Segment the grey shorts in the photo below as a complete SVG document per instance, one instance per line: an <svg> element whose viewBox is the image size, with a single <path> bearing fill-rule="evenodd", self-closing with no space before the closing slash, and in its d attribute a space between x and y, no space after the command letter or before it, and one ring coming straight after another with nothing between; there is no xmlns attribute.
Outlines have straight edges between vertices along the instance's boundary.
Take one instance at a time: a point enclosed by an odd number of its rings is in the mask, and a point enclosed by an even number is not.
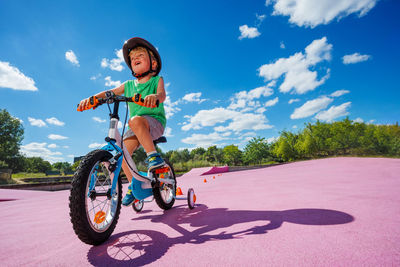
<svg viewBox="0 0 400 267"><path fill-rule="evenodd" d="M147 115L144 115L140 117L144 117L148 122L150 130L150 134L153 140L155 140L162 136L164 131L164 128L160 122L156 119L152 117ZM129 126L127 130L124 134L123 138L124 140L133 136L135 136L135 135L131 128Z"/></svg>

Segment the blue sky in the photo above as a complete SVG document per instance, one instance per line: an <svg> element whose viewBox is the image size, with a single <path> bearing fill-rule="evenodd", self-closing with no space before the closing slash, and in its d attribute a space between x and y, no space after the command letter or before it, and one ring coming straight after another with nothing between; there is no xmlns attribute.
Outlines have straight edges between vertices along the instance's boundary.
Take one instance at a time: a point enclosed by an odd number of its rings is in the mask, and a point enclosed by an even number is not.
<svg viewBox="0 0 400 267"><path fill-rule="evenodd" d="M0 106L22 121L25 133L21 149L27 156L40 156L49 161L72 161L73 157L83 155L104 142L108 127L108 110L106 106L81 113L76 111L76 105L81 99L115 86L133 78L121 58L121 49L124 42L134 36L143 37L154 44L162 55L163 67L160 75L164 77L168 97L165 105L168 117L166 135L169 142L160 147L165 150L235 144L242 148L253 136L260 136L272 141L283 130L300 131L306 122L342 120L346 116L353 120L379 124L394 124L400 117L399 55L400 21L397 14L400 9L400 2L393 0L319 0L203 1L152 1L150 7L147 1L19 1L0 1ZM120 111L121 119L125 117L125 106Z"/></svg>

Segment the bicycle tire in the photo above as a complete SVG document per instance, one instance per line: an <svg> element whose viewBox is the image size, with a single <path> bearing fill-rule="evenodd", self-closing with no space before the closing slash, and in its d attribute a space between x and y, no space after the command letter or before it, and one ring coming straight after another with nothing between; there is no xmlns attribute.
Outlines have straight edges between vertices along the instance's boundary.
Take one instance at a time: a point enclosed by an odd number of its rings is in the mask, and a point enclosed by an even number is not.
<svg viewBox="0 0 400 267"><path fill-rule="evenodd" d="M89 176L97 163L106 162L113 156L110 152L104 150L98 149L87 154L82 160L74 175L72 182L72 187L70 191L69 203L71 223L76 234L81 241L90 245L99 245L108 239L114 230L119 218L122 199L122 187L121 178L118 176L117 191L117 205L114 216L112 217L112 221L105 231L95 231L91 226L91 222L89 222L89 216L86 211L86 204L87 192L86 190L88 183Z"/></svg>
<svg viewBox="0 0 400 267"><path fill-rule="evenodd" d="M165 202L161 194L160 187L158 186L153 187L153 192L154 198L157 204L161 209L166 210L171 209L174 204L175 200L176 190L177 186L175 173L172 165L169 161L165 159L166 164L170 169L170 171L175 182L175 184L172 189L172 192L173 196L170 202L168 203Z"/></svg>

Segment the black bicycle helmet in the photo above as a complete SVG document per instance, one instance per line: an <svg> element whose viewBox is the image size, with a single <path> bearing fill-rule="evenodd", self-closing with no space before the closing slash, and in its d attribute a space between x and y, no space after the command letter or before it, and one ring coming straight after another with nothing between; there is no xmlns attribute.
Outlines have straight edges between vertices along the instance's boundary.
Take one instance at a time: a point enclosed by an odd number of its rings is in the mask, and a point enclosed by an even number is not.
<svg viewBox="0 0 400 267"><path fill-rule="evenodd" d="M147 75L150 73L155 73L155 75L158 75L161 69L161 58L157 50L151 43L144 39L138 37L134 37L125 42L123 46L123 53L124 59L126 63L131 70L134 77L139 78ZM129 56L130 51L139 46L142 47L146 48L150 61L150 70L142 74L137 74L132 70L130 57ZM153 54L157 62L157 69L155 70L152 69L152 61L151 56L149 51L151 51Z"/></svg>

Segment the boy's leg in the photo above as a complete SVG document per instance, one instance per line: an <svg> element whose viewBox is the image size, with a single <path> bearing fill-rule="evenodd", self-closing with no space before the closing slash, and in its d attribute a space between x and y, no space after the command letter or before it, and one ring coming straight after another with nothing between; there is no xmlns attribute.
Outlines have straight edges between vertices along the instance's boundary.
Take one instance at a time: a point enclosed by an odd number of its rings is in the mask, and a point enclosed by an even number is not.
<svg viewBox="0 0 400 267"><path fill-rule="evenodd" d="M135 136L133 136L126 139L124 139L124 145L127 149L130 157L132 154L139 146L140 145L137 137ZM125 159L125 158L123 159L122 168L129 182L133 181L132 180L132 176L131 176L129 168Z"/></svg>
<svg viewBox="0 0 400 267"><path fill-rule="evenodd" d="M139 116L135 116L129 120L129 127L134 130L135 135L137 138L139 142L143 147L146 153L150 153L151 152L156 151L152 138L150 134L150 129L148 121L143 117Z"/></svg>
<svg viewBox="0 0 400 267"><path fill-rule="evenodd" d="M138 140L143 147L146 152L148 157L147 157L146 161L148 169L151 170L158 167L162 166L166 163L164 161L156 150L153 141L153 139L150 133L150 128L149 121L145 117L137 116L129 119L129 126L134 130L136 137L137 135Z"/></svg>

